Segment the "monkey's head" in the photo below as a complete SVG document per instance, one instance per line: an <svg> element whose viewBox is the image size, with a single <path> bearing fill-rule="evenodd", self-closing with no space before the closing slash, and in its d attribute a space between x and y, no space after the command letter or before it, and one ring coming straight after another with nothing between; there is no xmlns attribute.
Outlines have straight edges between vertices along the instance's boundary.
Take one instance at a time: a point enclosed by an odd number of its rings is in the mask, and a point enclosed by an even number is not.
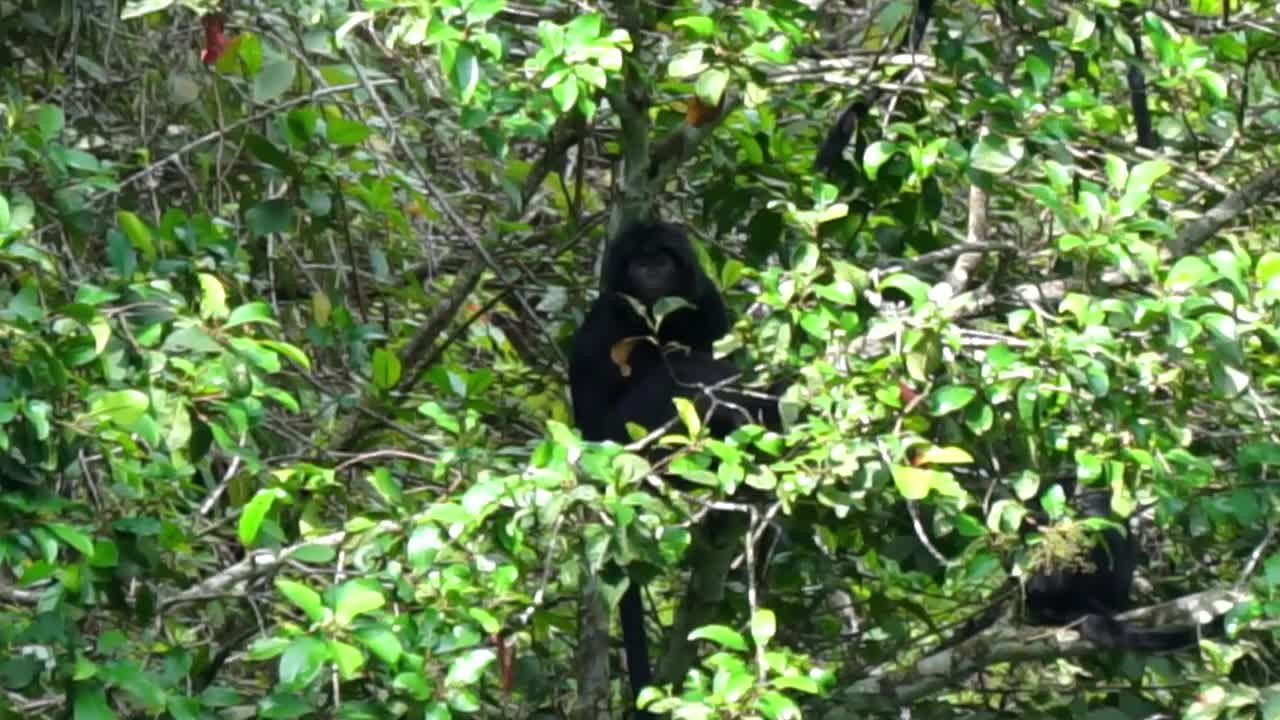
<svg viewBox="0 0 1280 720"><path fill-rule="evenodd" d="M661 297L680 297L693 303L700 296L705 278L698 264L688 237L679 227L665 223L636 223L624 230L608 245L604 261L602 290L607 293L622 293L636 298L651 308Z"/></svg>

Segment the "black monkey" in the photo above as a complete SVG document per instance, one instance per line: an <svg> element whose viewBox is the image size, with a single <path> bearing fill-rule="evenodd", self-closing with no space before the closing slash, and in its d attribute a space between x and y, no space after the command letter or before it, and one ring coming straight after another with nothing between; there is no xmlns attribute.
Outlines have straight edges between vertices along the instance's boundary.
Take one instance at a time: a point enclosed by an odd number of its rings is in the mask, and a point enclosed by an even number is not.
<svg viewBox="0 0 1280 720"><path fill-rule="evenodd" d="M606 430L606 419L628 388L628 378L638 378L661 365L663 348L674 344L709 357L714 341L728 332L729 324L725 304L710 278L701 269L688 238L680 228L666 223L636 223L625 229L607 245L602 266L601 292L590 308L573 341L569 371L575 423L587 440L627 440L626 436L610 437ZM661 297L680 297L690 305L673 311L661 319L654 342L637 341L626 360L631 375L624 377L622 368L611 360L615 344L627 338L654 336L648 320L638 315L626 296L632 297L650 311Z"/></svg>
<svg viewBox="0 0 1280 720"><path fill-rule="evenodd" d="M1138 542L1135 529L1111 513L1111 495L1109 491L1076 492L1071 504L1081 518L1108 518L1120 524L1125 529L1108 527L1086 556L1087 565L1076 564L1035 574L1025 584L1025 599L1028 621L1037 625L1064 625L1083 618L1081 633L1100 646L1126 649L1158 651L1175 649L1196 642L1196 634L1193 630L1133 629L1114 617L1131 607L1130 593L1138 558Z"/></svg>
<svg viewBox="0 0 1280 720"><path fill-rule="evenodd" d="M714 358L710 351L715 340L727 333L729 326L725 305L711 279L701 270L687 235L678 227L665 223L637 223L623 230L605 249L600 292L574 338L569 371L575 423L586 440L629 442L626 425L629 421L651 431L675 418L674 397L692 398L701 413L709 413L708 430L721 438L741 425L755 421L777 429L780 423L776 402L725 385L739 373L732 363ZM636 695L652 681L640 583L631 581L621 600L619 610L631 687ZM633 298L649 314L662 297L680 298L688 304L664 315L655 331L627 297ZM639 711L635 718L652 718L650 713Z"/></svg>
<svg viewBox="0 0 1280 720"><path fill-rule="evenodd" d="M1101 532L1101 539L1086 555L1084 564L1074 564L1054 571L1036 573L1025 584L1025 596L1029 619L1035 625L1064 625L1092 612L1113 616L1128 609L1130 591L1137 564L1137 539L1134 533L1108 527ZM1097 517L1111 518L1110 493L1105 491L1079 493L1071 504L1081 518Z"/></svg>
<svg viewBox="0 0 1280 720"><path fill-rule="evenodd" d="M816 171L832 173L842 165L849 165L843 158L843 152L851 140L857 137L858 143L855 156L860 164L865 146L860 126L868 113L879 101L884 92L883 86L877 85L850 103L842 112L820 146L813 165ZM895 48L895 53L916 53L919 49L932 16L935 0L917 0L909 30ZM909 67L898 70L885 83L894 83L909 71ZM876 70L883 56L876 57L867 76Z"/></svg>
<svg viewBox="0 0 1280 720"><path fill-rule="evenodd" d="M1024 584L1026 619L1031 626L1064 625L1079 621L1081 634L1100 647L1146 651L1166 651L1194 644L1197 640L1196 629L1152 629L1132 627L1114 617L1131 607L1130 593L1138 559L1138 541L1135 529L1111 512L1111 492L1094 490L1076 493L1069 503L1080 518L1107 518L1122 526L1105 528L1080 562L1055 569L1036 572ZM938 652L956 646L990 627L1000 618L1004 600L996 602L973 618L933 652ZM1044 513L1037 513L1023 527L1023 533L1035 522L1048 521ZM1018 581L1011 579L999 595L1007 597L1016 587ZM1075 479L1061 482L1069 496L1075 489Z"/></svg>
<svg viewBox="0 0 1280 720"><path fill-rule="evenodd" d="M651 431L663 426L676 418L672 399L682 397L694 400L700 416L705 418L710 436L723 438L745 424L755 423L774 430L781 427L781 417L777 403L777 389L764 393L748 392L731 384L740 371L732 362L715 358L708 353L670 349L661 354L658 366L647 370L627 383L627 389L601 418L600 430L603 438L623 442L629 441L626 423L632 423Z"/></svg>

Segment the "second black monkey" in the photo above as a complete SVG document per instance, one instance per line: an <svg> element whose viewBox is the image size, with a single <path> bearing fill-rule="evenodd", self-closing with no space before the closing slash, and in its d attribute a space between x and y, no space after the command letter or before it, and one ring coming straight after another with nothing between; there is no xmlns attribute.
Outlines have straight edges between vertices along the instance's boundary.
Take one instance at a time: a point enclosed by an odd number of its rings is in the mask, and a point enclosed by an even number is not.
<svg viewBox="0 0 1280 720"><path fill-rule="evenodd" d="M569 370L575 424L587 440L628 442L627 422L654 430L675 417L674 397L692 398L701 412L710 414L708 425L711 434L722 437L750 421L777 428L780 424L776 401L726 386L739 372L732 363L712 357L712 343L728 332L729 324L725 304L710 278L701 270L687 235L678 227L665 223L641 223L625 228L605 249L600 292L574 338ZM651 682L641 586L633 580L621 599L620 618L632 692L637 693ZM634 298L649 314L661 297L680 298L688 304L663 316L655 330L627 298ZM635 337L620 365L614 351L620 342ZM639 712L638 719L652 716Z"/></svg>
<svg viewBox="0 0 1280 720"><path fill-rule="evenodd" d="M1114 617L1132 607L1130 595L1138 560L1138 540L1135 527L1111 511L1111 492L1104 490L1078 490L1075 478L1061 481L1070 505L1079 519L1104 518L1126 527L1103 529L1092 545L1081 553L1083 562L1065 563L1057 567L1040 569L1027 578L1023 589L1027 623L1039 626L1065 625L1081 620L1080 632L1099 647L1145 651L1172 650L1196 643L1197 634L1194 629L1172 628L1136 628ZM969 622L939 649L952 647L970 638L994 624L1000 615L1002 603L997 603ZM1033 525L1050 520L1042 510L1037 509L1023 527L1023 532L1029 531ZM1017 586L1012 578L1006 587L1011 589Z"/></svg>
<svg viewBox="0 0 1280 720"><path fill-rule="evenodd" d="M1176 649L1196 642L1196 632L1178 629L1134 629L1113 616L1130 609L1130 593L1138 561L1138 540L1132 525L1113 515L1111 508L1111 493L1104 490L1076 491L1075 481L1063 482L1069 493L1075 490L1071 504L1080 518L1107 518L1129 526L1124 529L1106 528L1086 556L1088 566L1078 565L1040 571L1028 579L1024 588L1028 621L1036 625L1065 625L1084 617L1081 629L1083 634L1099 646L1135 650L1159 651Z"/></svg>

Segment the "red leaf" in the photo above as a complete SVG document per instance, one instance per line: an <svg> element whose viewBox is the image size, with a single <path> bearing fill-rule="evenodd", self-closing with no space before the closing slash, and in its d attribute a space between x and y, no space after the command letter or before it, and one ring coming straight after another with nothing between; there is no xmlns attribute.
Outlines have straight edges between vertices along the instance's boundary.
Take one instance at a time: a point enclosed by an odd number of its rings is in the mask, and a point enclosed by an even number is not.
<svg viewBox="0 0 1280 720"><path fill-rule="evenodd" d="M919 393L918 393L906 384L900 381L899 383L900 397L908 404L915 401L919 397Z"/></svg>
<svg viewBox="0 0 1280 720"><path fill-rule="evenodd" d="M205 45L201 52L201 61L207 65L214 65L226 50L227 40L224 34L225 24L225 16L219 13L211 13L203 16L201 20L204 30Z"/></svg>

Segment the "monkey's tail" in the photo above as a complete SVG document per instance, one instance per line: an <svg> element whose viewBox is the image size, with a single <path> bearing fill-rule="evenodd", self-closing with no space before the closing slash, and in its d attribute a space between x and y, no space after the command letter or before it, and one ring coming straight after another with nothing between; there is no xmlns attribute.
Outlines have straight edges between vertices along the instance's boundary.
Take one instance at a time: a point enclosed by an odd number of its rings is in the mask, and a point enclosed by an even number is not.
<svg viewBox="0 0 1280 720"><path fill-rule="evenodd" d="M869 103L859 100L851 103L845 108L834 125L830 129L819 149L813 165L814 170L820 172L833 170L842 160L843 151L848 145L859 125L862 118L869 110Z"/></svg>
<svg viewBox="0 0 1280 720"><path fill-rule="evenodd" d="M1079 628L1085 638L1102 647L1139 651L1154 652L1170 651L1196 645L1201 637L1217 634L1225 628L1220 618L1200 626L1186 626L1167 628L1154 628L1136 627L1105 615L1095 614L1086 617Z"/></svg>
<svg viewBox="0 0 1280 720"><path fill-rule="evenodd" d="M622 627L623 643L632 692L634 700L644 688L651 684L652 679L645 628L645 618L641 585L632 578L623 594L619 606L620 623ZM636 710L633 716L635 720L654 720L655 716L645 711Z"/></svg>

